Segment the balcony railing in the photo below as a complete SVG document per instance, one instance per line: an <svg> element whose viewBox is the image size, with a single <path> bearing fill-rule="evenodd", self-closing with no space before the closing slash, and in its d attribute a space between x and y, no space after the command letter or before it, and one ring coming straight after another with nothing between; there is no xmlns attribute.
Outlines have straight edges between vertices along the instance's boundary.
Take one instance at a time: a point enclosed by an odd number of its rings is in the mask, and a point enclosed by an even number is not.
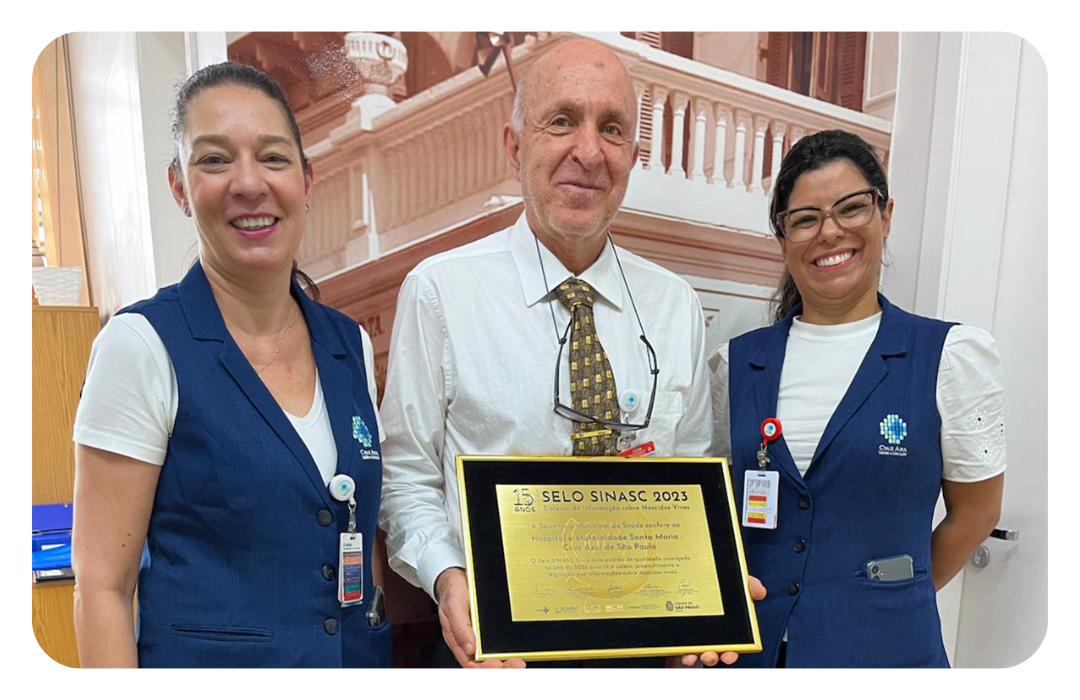
<svg viewBox="0 0 1080 700"><path fill-rule="evenodd" d="M317 177L311 230L299 253L300 263L317 279L351 268L516 202L521 190L510 174L503 150L503 128L512 108L512 92L502 60L487 78L475 67L408 99L362 128L358 118L351 118L309 149ZM802 135L836 127L860 134L887 160L891 125L887 122L665 52L615 34L595 34L624 60L633 78L641 112L647 112L646 129L657 124L643 144L643 157L632 174L623 209L667 219L688 221L761 235L767 233L767 201L772 177L785 153ZM514 62L520 73L564 35L543 34L514 49Z"/></svg>

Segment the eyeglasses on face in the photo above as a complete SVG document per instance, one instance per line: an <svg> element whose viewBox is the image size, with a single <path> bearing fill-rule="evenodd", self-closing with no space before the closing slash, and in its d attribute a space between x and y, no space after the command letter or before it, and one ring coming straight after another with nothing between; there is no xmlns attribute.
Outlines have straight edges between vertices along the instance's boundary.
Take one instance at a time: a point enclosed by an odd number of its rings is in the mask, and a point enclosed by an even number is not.
<svg viewBox="0 0 1080 700"><path fill-rule="evenodd" d="M776 215L776 224L784 237L793 242L797 243L811 240L819 235L826 219L830 217L839 228L846 231L860 228L870 223L881 196L880 190L875 187L845 195L825 211L815 207L802 207L781 212Z"/></svg>

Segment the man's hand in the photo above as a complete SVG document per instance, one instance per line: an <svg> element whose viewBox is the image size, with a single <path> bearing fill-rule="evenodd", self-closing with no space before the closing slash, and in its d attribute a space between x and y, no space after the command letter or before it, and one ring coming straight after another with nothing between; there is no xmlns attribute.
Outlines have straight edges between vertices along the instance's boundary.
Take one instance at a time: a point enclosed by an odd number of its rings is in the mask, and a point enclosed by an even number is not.
<svg viewBox="0 0 1080 700"><path fill-rule="evenodd" d="M466 668L525 668L525 662L520 659L509 659L505 661L490 659L478 664L473 659L475 648L475 636L471 627L469 594L465 571L457 567L444 570L435 581L435 590L443 636L449 648L460 665Z"/></svg>

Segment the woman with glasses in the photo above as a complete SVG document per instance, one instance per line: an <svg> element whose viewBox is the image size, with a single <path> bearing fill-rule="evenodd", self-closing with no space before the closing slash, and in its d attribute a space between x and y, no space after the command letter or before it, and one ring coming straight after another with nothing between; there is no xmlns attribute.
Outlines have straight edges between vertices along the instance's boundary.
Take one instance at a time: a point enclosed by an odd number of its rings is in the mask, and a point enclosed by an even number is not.
<svg viewBox="0 0 1080 700"><path fill-rule="evenodd" d="M748 565L763 581L769 593L757 606L764 653L740 656L740 666L921 667L948 666L934 593L951 579L998 522L1005 466L1001 370L993 339L980 329L916 316L895 307L878 292L882 257L894 208L882 166L871 147L855 134L828 130L805 137L792 147L775 178L770 221L782 250L786 271L776 297L775 325L748 333L718 348L711 357L716 454L731 457ZM939 493L944 497L947 515L935 529L931 523Z"/></svg>

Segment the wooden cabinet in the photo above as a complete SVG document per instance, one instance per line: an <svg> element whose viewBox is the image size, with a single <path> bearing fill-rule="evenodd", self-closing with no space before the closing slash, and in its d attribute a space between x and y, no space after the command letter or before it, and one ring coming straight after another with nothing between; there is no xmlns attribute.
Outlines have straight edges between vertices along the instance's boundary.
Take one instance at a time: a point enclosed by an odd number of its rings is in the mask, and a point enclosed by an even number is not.
<svg viewBox="0 0 1080 700"><path fill-rule="evenodd" d="M33 472L32 503L72 503L74 476L74 446L72 439L74 419L93 341L100 328L99 310L91 307L34 306L32 310L32 406ZM32 584L33 627L38 643L51 658L67 666L78 667L73 621L73 581Z"/></svg>

